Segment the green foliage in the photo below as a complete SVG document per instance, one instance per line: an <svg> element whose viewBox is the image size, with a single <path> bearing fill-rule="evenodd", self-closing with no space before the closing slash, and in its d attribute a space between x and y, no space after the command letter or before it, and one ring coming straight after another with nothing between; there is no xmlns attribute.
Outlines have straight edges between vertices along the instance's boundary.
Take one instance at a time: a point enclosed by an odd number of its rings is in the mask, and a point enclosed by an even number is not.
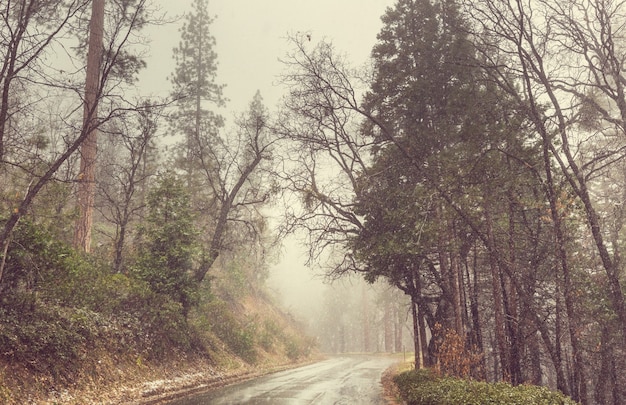
<svg viewBox="0 0 626 405"><path fill-rule="evenodd" d="M257 359L257 353L254 346L257 326L253 321L246 324L241 324L233 315L224 301L216 300L206 305L205 314L209 320L211 329L219 339L223 341L236 355L250 363L254 363Z"/></svg>
<svg viewBox="0 0 626 405"><path fill-rule="evenodd" d="M5 266L0 286L0 307L20 311L26 311L31 310L35 302L37 292L55 296L55 290L65 286L65 282L75 269L82 266L81 259L67 246L57 240L42 227L36 225L26 220L22 220L14 231L10 246L7 253Z"/></svg>
<svg viewBox="0 0 626 405"><path fill-rule="evenodd" d="M311 352L315 346L314 338L301 337L299 336L289 335L284 337L284 342L287 356L293 361L305 358L311 354Z"/></svg>
<svg viewBox="0 0 626 405"><path fill-rule="evenodd" d="M264 320L263 326L260 330L258 334L257 339L260 345L265 351L270 352L274 351L277 341L282 334L282 331L279 325L274 321L270 319Z"/></svg>
<svg viewBox="0 0 626 405"><path fill-rule="evenodd" d="M25 314L12 310L0 309L0 347L2 351L2 357L13 362L18 362L25 365L33 371L50 375L55 379L70 380L73 374L77 371L81 357L92 347L97 336L96 327L98 317L86 310L63 308L55 306L46 307L40 306L35 311Z"/></svg>
<svg viewBox="0 0 626 405"><path fill-rule="evenodd" d="M112 274L106 264L79 254L55 238L42 227L23 220L16 229L8 252L0 302L0 357L12 364L22 364L34 373L49 376L55 381L71 381L79 371L88 353L97 347L103 346L112 353L139 353L146 358L161 358L173 349L191 350L197 347L197 340L186 323L181 304L166 295L153 291L148 282L122 274Z"/></svg>
<svg viewBox="0 0 626 405"><path fill-rule="evenodd" d="M162 177L160 182L148 196L148 214L144 227L140 230L141 239L138 260L131 269L132 275L148 283L153 292L165 295L182 305L183 310L186 315L191 307L197 302L197 284L192 277L193 266L199 255L199 249L189 196L180 181L173 174L167 174Z"/></svg>
<svg viewBox="0 0 626 405"><path fill-rule="evenodd" d="M430 370L415 370L404 372L395 377L394 381L398 387L402 398L408 405L483 405L487 404L528 405L573 405L577 403L560 393L551 391L544 387L524 385L514 387L505 383L489 383L446 377L438 377Z"/></svg>
<svg viewBox="0 0 626 405"><path fill-rule="evenodd" d="M204 104L209 101L219 107L225 103L222 94L223 86L216 84L217 66L217 55L214 49L216 42L210 31L210 27L214 19L209 15L208 0L194 0L192 4L192 12L186 14L184 23L181 29L181 40L178 46L173 50L176 67L170 78L173 86L173 97L177 100L179 109L171 116L171 121L174 128L187 137L187 147L192 146L190 140L198 137L200 133L207 131L214 136L217 129L223 125L223 118L207 108ZM191 156L187 150L186 159ZM192 163L187 161L187 165Z"/></svg>

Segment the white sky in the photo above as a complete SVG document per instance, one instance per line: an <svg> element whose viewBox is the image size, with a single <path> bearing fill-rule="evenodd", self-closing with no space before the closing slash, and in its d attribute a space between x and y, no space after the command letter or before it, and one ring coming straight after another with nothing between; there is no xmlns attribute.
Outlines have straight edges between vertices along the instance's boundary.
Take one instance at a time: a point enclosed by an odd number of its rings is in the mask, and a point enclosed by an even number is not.
<svg viewBox="0 0 626 405"><path fill-rule="evenodd" d="M382 24L380 19L386 9L394 4L394 0L209 0L209 13L216 17L212 27L212 34L216 39L219 68L217 82L226 85L225 96L230 100L224 115L228 122L234 113L244 112L256 91L260 90L267 107L271 110L279 101L282 91L278 85L278 76L285 70L279 61L290 50L286 38L289 33L304 32L311 33L313 43L323 39L331 41L338 52L344 54L355 67L366 63ZM287 306L297 313L301 313L303 308L311 308L320 298L320 280L314 276L312 271L304 268L305 256L293 241L286 242L281 262L273 268L272 284L279 289ZM179 23L150 29L146 32L151 40L147 70L142 74L140 85L143 91L159 96L166 96L170 89L167 77L173 70L172 50L179 41ZM152 0L171 16L191 11L191 0Z"/></svg>
<svg viewBox="0 0 626 405"><path fill-rule="evenodd" d="M324 39L332 41L338 51L346 54L357 66L366 61L382 24L380 18L388 7L394 4L392 0L209 0L209 13L216 17L212 27L212 33L216 39L219 68L217 82L226 84L225 95L230 101L227 107L231 112L243 112L256 91L260 90L267 106L271 109L277 102L282 92L277 87L277 78L283 70L278 58L283 58L289 50L286 38L289 33L311 32L313 41ZM169 89L167 77L173 70L172 50L179 41L178 23L174 25L154 28L147 31L152 42L147 68L142 77L142 86L159 95L166 95ZM191 0L153 0L155 5L159 5L171 17L191 10Z"/></svg>

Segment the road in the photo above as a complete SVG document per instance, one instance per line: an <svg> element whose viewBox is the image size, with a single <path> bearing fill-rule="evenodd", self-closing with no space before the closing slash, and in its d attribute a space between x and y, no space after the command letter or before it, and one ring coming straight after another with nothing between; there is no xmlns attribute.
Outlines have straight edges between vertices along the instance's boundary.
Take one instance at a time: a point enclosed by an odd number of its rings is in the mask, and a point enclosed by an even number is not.
<svg viewBox="0 0 626 405"><path fill-rule="evenodd" d="M243 404L300 405L308 404L325 405L329 404L340 405L374 405L383 404L382 389L380 382L382 372L397 360L388 357L360 355L334 358L300 368L284 371L189 398L172 402L168 405L227 405Z"/></svg>

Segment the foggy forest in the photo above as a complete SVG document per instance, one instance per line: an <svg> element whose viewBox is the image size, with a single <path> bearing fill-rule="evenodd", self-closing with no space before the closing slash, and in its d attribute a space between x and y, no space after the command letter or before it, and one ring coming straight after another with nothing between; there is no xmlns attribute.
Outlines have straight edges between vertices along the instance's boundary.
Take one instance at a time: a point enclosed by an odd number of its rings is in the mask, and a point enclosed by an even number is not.
<svg viewBox="0 0 626 405"><path fill-rule="evenodd" d="M282 92L275 105L267 105L263 93L251 87L246 109L227 115L228 98L220 76L214 15L209 0L193 0L174 17L149 0L1 0L0 9L0 402L63 401L60 387L72 387L87 398L97 398L121 383L138 384L163 369L261 367L310 361L323 353L373 352L402 353L415 369L430 368L441 374L480 381L545 386L584 404L626 404L626 270L621 258L626 251L626 4L624 0L390 0L366 64L356 63L330 39L302 29L285 33L283 54L272 55L283 67L274 84ZM284 259L285 244L301 246L307 266L328 283L305 315L289 311L271 286L272 268ZM145 30L178 24L175 48L158 51L174 67L162 80L168 94L158 96L139 82L149 51L157 48Z"/></svg>

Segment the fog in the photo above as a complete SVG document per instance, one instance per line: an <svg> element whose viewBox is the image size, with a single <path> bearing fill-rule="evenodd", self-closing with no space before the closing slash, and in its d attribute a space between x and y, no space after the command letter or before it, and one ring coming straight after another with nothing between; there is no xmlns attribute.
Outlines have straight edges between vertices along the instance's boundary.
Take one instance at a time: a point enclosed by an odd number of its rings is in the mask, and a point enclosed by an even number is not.
<svg viewBox="0 0 626 405"><path fill-rule="evenodd" d="M244 110L252 97L258 89L270 108L278 102L283 92L278 83L278 77L283 70L280 60L288 52L287 35L299 32L309 32L313 39L324 39L332 41L339 51L344 52L349 60L358 65L366 62L379 30L382 26L380 18L386 9L394 3L390 0L324 0L312 1L290 0L274 0L263 2L252 0L209 0L209 12L216 17L212 25L212 32L215 38L219 64L217 82L226 85L225 95L229 100L226 114ZM164 26L148 27L146 33L151 42L147 60L149 65L141 77L141 83L155 95L167 95L169 90L167 78L173 69L172 50L179 40L178 29L182 22L178 20ZM172 19L191 9L191 0L154 0L154 4L158 6L167 19Z"/></svg>
<svg viewBox="0 0 626 405"><path fill-rule="evenodd" d="M393 0L322 0L314 1L274 0L267 2L252 0L209 0L209 11L215 18L212 27L218 58L217 83L225 85L224 94L228 101L221 114L225 117L227 128L235 115L245 110L256 91L260 91L268 108L274 112L284 92L278 79L284 69L280 61L289 51L287 35L308 32L314 40L329 40L355 67L366 63L382 24L380 19L387 7L393 5ZM329 285L324 282L321 269L305 267L307 249L294 236L283 242L278 261L272 268L268 284L287 310L309 327L311 334L320 334L320 320L325 316L323 305L334 289L362 291L362 285L355 279ZM191 0L154 0L155 4L168 23L147 28L145 33L150 42L146 55L147 67L140 77L141 92L156 97L167 97L170 90L168 78L174 68L172 50L179 41L180 16L191 8Z"/></svg>

